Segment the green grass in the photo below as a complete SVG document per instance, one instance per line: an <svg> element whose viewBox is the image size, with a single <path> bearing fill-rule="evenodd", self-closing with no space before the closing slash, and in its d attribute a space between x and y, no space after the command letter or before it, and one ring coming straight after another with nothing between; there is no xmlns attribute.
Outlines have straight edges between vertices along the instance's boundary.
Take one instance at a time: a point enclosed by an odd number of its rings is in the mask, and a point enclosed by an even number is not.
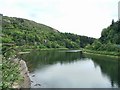
<svg viewBox="0 0 120 90"><path fill-rule="evenodd" d="M17 83L21 83L21 82L23 79L20 74L19 67L20 66L16 63L15 63L8 59L4 58L2 58L2 67L1 65L2 69L1 67L2 71L2 82L0 86L0 88L4 89L11 88L12 88L12 85L15 81Z"/></svg>
<svg viewBox="0 0 120 90"><path fill-rule="evenodd" d="M120 53L118 52L113 52L101 51L90 50L86 49L82 49L83 53L87 53L92 54L100 55L104 56L102 55L106 56L118 58L120 58Z"/></svg>

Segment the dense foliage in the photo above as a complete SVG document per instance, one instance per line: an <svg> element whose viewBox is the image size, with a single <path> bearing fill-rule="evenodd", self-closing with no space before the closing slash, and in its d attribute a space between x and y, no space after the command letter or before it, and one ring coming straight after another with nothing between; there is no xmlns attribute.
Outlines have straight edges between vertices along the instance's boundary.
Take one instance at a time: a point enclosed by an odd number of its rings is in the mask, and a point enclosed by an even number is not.
<svg viewBox="0 0 120 90"><path fill-rule="evenodd" d="M89 44L84 48L91 50L99 51L114 52L119 53L115 55L120 55L119 52L120 54L120 21L114 22L114 20L113 20L111 25L107 28L103 29L102 34L101 32L101 37L97 40L93 41L95 42L91 44L93 45L89 45Z"/></svg>
<svg viewBox="0 0 120 90"><path fill-rule="evenodd" d="M16 82L17 83L21 83L19 82L23 79L20 75L19 67L18 64L16 64L10 60L5 58L2 58L3 62L2 60L2 86L1 84L2 89L12 88L13 83Z"/></svg>
<svg viewBox="0 0 120 90"><path fill-rule="evenodd" d="M112 24L108 27L104 29L103 30L101 34L101 36L99 40L103 43L109 43L110 42L114 44L120 44L120 20L116 22L115 23L113 19L112 22Z"/></svg>
<svg viewBox="0 0 120 90"><path fill-rule="evenodd" d="M0 70L1 68L2 74L2 82L0 86L1 89L3 89L7 90L8 88L12 88L12 85L15 83L21 83L21 82L23 79L20 74L19 64L17 63L14 62L16 61L12 61L15 59L16 52L14 48L12 47L14 46L9 46L9 47L5 45L3 47L7 49L3 49L2 54L4 56L0 57L2 58L2 64Z"/></svg>
<svg viewBox="0 0 120 90"><path fill-rule="evenodd" d="M62 33L57 30L54 29L48 26L41 24L37 23L33 21L28 20L19 18L11 17L4 16L3 19L3 33L4 35L2 39L3 43L13 43L17 45L15 46L24 46L26 48L79 48L84 47L88 44L92 44L94 40L94 38L87 37L85 36L81 36L69 33Z"/></svg>

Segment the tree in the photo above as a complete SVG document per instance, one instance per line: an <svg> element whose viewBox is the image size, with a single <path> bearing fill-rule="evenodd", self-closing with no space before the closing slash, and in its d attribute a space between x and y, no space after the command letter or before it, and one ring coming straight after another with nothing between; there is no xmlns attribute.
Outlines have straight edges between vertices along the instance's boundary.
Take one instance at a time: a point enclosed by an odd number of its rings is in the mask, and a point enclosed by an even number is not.
<svg viewBox="0 0 120 90"><path fill-rule="evenodd" d="M115 23L113 18L111 26L112 25L116 24Z"/></svg>

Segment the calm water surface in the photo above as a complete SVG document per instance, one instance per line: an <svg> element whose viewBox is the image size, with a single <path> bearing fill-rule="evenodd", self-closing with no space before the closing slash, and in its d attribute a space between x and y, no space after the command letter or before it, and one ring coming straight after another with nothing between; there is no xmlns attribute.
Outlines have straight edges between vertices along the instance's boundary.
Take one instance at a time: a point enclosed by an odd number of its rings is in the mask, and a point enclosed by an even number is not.
<svg viewBox="0 0 120 90"><path fill-rule="evenodd" d="M20 57L26 61L30 71L30 76L32 81L32 88L73 88L115 88L120 87L120 83L119 72L118 68L120 68L120 63L117 59L105 57L97 56L93 55L83 54L78 50L53 50L49 51L45 50L47 51L34 51L29 54L25 54Z"/></svg>

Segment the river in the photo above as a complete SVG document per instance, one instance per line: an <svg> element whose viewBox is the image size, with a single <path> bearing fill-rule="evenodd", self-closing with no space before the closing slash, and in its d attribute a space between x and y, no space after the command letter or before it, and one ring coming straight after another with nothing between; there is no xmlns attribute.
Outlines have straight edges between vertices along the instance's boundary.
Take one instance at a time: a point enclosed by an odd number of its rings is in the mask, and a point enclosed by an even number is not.
<svg viewBox="0 0 120 90"><path fill-rule="evenodd" d="M32 83L31 87L34 88L116 88L120 87L120 74L119 70L120 66L120 61L118 61L118 59L102 56L92 55L88 54L84 54L80 51L78 50L42 50L40 51L32 51L31 53L27 53L20 56L20 58L21 58L26 61L30 72L31 82Z"/></svg>

